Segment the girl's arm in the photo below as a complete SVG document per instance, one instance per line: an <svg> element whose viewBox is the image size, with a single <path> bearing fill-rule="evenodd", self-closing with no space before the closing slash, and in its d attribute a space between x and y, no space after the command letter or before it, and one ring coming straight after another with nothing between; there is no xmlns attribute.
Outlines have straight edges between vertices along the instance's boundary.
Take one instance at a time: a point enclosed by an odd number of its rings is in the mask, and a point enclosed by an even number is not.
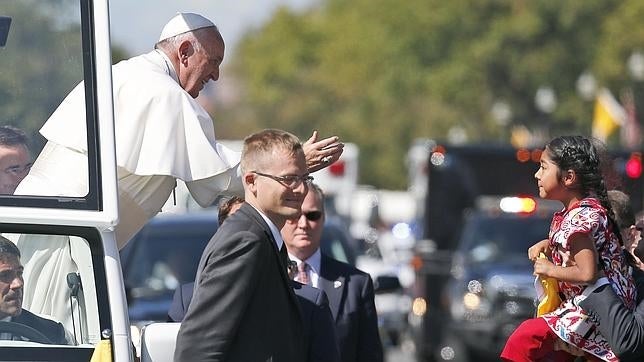
<svg viewBox="0 0 644 362"><path fill-rule="evenodd" d="M534 266L534 274L548 277L552 277L560 281L578 284L586 284L594 281L597 277L597 254L593 240L586 234L573 234L569 240L571 247L571 265L564 267L555 265L547 259L536 259Z"/></svg>

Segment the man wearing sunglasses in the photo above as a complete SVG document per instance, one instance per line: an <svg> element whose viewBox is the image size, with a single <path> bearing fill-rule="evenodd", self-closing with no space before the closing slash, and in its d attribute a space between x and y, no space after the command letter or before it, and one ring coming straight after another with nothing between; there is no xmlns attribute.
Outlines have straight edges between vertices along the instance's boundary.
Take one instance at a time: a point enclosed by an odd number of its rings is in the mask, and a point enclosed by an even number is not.
<svg viewBox="0 0 644 362"><path fill-rule="evenodd" d="M321 253L320 244L325 219L324 210L324 194L317 185L311 184L302 204L302 213L287 220L282 228L281 233L288 250L290 259L296 262L298 270L295 277L296 281L324 290L328 297L336 329L336 335L342 362L366 361L373 362L383 361L383 351L378 332L373 283L369 275L346 263L341 262Z"/></svg>

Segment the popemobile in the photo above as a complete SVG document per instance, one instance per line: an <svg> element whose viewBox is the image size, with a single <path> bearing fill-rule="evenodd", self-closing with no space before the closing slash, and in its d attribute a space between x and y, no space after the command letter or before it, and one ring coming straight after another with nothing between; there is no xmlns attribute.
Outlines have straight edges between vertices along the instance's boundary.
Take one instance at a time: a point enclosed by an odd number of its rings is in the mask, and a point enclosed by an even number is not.
<svg viewBox="0 0 644 362"><path fill-rule="evenodd" d="M72 169L70 164L55 164L60 173L72 172L79 174L88 188L77 195L65 196L51 195L45 183L40 194L0 195L0 234L20 247L22 265L44 253L65 249L67 254L51 252L50 261L67 258L74 260L75 268L53 272L44 263L26 266L20 278L19 265L10 264L11 258L0 256L0 271L12 270L16 272L0 282L5 303L23 302L0 322L0 359L18 361L133 361L134 355L129 330L126 299L114 229L119 222L114 129L108 0L53 1L39 0L4 0L0 7L0 126L9 125L24 132L29 138L30 157L42 154L45 140L38 132L45 122L72 89L80 83L84 94L85 124L82 152L78 152L83 167ZM41 289L18 281L35 274L50 281L51 288ZM65 331L63 340L51 340L50 329ZM33 315L38 322L31 325L22 323L24 315ZM19 172L28 173L31 163L19 167ZM0 172L16 172L16 169L5 169Z"/></svg>

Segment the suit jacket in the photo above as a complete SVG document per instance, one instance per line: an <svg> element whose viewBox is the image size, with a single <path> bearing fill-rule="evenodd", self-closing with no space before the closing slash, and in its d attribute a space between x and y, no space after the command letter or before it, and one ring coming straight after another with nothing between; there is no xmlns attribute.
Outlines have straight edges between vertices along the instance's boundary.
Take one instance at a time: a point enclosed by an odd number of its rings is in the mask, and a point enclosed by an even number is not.
<svg viewBox="0 0 644 362"><path fill-rule="evenodd" d="M368 274L346 263L341 262L322 254L318 283L318 287L326 292L329 299L329 303L336 327L336 334L342 362L378 362L383 361L383 350L379 335L376 310L375 306L373 282Z"/></svg>
<svg viewBox="0 0 644 362"><path fill-rule="evenodd" d="M296 298L286 273L286 265L279 253L275 242L268 226L259 213L245 202L240 209L228 217L207 245L199 263L192 300L179 330L174 357L176 361L241 361L245 362L264 361L301 361L305 360L303 344L302 319Z"/></svg>
<svg viewBox="0 0 644 362"><path fill-rule="evenodd" d="M308 362L340 362L340 357L338 347L336 343L335 327L328 304L328 300L325 292L312 286L299 283L295 281L290 281L298 300L303 319L303 329L305 338L308 342L305 347ZM192 298L194 283L186 283L177 288L174 295L172 304L169 310L168 315L170 322L181 322L184 317Z"/></svg>
<svg viewBox="0 0 644 362"><path fill-rule="evenodd" d="M638 294L638 303L634 311L627 309L609 284L600 287L588 295L588 297L579 304L590 316L615 353L621 361L644 361L644 298L644 272L638 269L634 269L633 274L636 282Z"/></svg>
<svg viewBox="0 0 644 362"><path fill-rule="evenodd" d="M40 317L24 309L23 308L21 314L16 317L11 318L11 322L19 323L30 327L38 331L48 338L53 344L67 345L68 341L66 340L64 327L61 323Z"/></svg>

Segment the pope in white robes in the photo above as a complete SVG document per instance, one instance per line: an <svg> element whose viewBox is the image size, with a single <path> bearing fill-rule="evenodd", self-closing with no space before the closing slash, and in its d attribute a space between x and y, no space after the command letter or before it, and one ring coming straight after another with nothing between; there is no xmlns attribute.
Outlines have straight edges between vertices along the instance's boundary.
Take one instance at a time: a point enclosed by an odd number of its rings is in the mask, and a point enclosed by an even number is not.
<svg viewBox="0 0 644 362"><path fill-rule="evenodd" d="M117 169L119 197L119 222L115 231L119 249L151 218L160 211L176 184L176 179L183 180L194 199L202 206L209 206L220 193L243 194L238 168L241 154L225 147L216 141L212 119L194 98L208 80L217 80L220 62L223 58L223 40L212 22L196 14L179 13L163 29L159 42L206 28L214 30L221 41L220 47L198 47L192 57L207 52L208 61L216 58L216 76L212 67L207 70L184 67L182 53L170 53L158 48L150 52L121 62L113 66L113 86ZM39 131L48 141L27 176L18 187L14 194L53 196L85 196L88 192L88 171L85 111L84 84L80 83L64 100ZM65 277L68 273L80 271L83 288L94 289L92 276L91 260L74 249L75 241L67 237L44 238L36 235L23 235L17 242L23 257L25 284L23 306L33 312L51 316L61 321L69 331L73 329L69 304L69 291ZM335 136L318 142L316 132L304 146L311 171L324 167L339 158L343 148ZM87 314L88 324L75 327L93 342L98 341L98 321ZM202 76L194 82L195 74L200 72Z"/></svg>

